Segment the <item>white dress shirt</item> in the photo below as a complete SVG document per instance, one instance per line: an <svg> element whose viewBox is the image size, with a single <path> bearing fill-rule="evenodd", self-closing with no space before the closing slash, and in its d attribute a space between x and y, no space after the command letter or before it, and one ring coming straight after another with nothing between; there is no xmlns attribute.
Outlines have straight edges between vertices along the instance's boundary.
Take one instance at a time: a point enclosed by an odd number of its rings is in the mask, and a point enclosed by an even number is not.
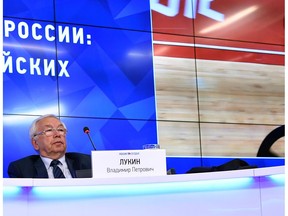
<svg viewBox="0 0 288 216"><path fill-rule="evenodd" d="M66 179L67 178L72 178L72 176L68 168L67 164L65 160L65 154L64 156L58 159L58 160L62 163L57 166L62 170L62 171ZM53 167L50 166L50 165L52 161L52 159L41 156L40 156L45 166L48 173L48 178L54 178L53 171Z"/></svg>

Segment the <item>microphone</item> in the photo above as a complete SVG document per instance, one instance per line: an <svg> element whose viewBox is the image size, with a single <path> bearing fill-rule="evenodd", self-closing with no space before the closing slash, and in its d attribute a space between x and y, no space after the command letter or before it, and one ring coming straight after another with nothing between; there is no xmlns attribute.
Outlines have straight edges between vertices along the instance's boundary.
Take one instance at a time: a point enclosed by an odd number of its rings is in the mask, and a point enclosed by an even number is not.
<svg viewBox="0 0 288 216"><path fill-rule="evenodd" d="M84 127L83 129L84 133L86 133L87 134L92 145L95 151L96 149L96 148L90 136L90 131L88 127Z"/></svg>

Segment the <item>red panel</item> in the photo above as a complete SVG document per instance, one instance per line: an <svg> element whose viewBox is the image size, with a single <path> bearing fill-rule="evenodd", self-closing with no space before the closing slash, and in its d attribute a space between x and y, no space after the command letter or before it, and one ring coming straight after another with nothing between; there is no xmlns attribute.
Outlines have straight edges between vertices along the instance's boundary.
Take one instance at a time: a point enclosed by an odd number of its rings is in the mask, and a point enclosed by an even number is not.
<svg viewBox="0 0 288 216"><path fill-rule="evenodd" d="M153 32L160 32L181 35L185 35L223 39L246 41L261 43L269 43L281 45L284 45L284 0L198 0L179 0L180 4L177 10L177 4L178 0L163 0L158 3L151 3L152 13ZM195 9L196 14L193 14L191 18L185 16L185 9L192 12L193 10L191 5L187 4L187 2L194 2ZM224 20L220 21L216 17L221 17L222 14ZM159 10L159 6L163 6L161 10ZM173 11L172 15L167 12Z"/></svg>
<svg viewBox="0 0 288 216"><path fill-rule="evenodd" d="M221 60L225 61L244 62L258 63L265 64L280 65L284 65L285 57L282 55L264 54L260 53L244 52L234 51L222 50L202 48L197 48L196 50L192 47L177 46L161 45L156 44L154 47L154 56L164 56L182 58L195 58L195 54L197 59Z"/></svg>
<svg viewBox="0 0 288 216"><path fill-rule="evenodd" d="M217 0L160 0L157 4L151 1L153 24L154 54L157 55L190 58L195 58L194 47L197 47L196 58L203 59L249 62L280 65L284 65L284 0ZM194 7L196 12L187 18L187 9ZM188 2L192 3L189 6Z"/></svg>

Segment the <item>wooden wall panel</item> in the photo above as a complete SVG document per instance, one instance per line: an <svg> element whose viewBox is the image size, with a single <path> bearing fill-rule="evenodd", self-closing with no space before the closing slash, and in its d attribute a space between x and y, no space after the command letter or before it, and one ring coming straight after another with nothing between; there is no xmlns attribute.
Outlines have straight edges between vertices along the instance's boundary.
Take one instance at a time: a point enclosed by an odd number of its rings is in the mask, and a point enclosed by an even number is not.
<svg viewBox="0 0 288 216"><path fill-rule="evenodd" d="M167 150L167 155L220 156L255 157L262 141L268 133L280 125L284 124L284 66L268 65L259 64L221 61L201 60L154 56L158 123L159 145ZM280 155L284 156L284 138L272 148ZM198 84L196 86L196 76Z"/></svg>

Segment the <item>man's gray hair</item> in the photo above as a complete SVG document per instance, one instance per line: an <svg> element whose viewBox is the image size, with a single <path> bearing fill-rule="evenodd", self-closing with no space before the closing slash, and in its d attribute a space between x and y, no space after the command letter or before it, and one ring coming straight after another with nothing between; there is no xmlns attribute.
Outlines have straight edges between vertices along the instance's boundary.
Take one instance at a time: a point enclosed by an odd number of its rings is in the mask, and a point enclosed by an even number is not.
<svg viewBox="0 0 288 216"><path fill-rule="evenodd" d="M67 129L66 126L56 115L52 114L45 114L47 115L43 115L35 119L32 123L30 127L29 132L30 139L33 139L36 133L37 129L37 127L36 126L39 121L45 118L51 117L60 120L61 124L63 124L64 128Z"/></svg>

